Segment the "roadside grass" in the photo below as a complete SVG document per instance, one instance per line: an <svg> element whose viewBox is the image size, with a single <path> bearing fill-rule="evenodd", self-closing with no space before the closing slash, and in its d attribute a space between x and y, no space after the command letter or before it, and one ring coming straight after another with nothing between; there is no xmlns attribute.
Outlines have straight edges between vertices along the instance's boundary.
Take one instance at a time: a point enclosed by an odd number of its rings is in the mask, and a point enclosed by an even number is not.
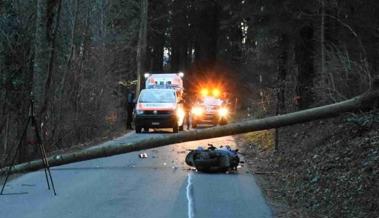
<svg viewBox="0 0 379 218"><path fill-rule="evenodd" d="M247 133L242 135L245 140L246 140L247 144L254 144L255 147L261 151L269 151L274 149L275 143L275 130L265 130L261 131Z"/></svg>

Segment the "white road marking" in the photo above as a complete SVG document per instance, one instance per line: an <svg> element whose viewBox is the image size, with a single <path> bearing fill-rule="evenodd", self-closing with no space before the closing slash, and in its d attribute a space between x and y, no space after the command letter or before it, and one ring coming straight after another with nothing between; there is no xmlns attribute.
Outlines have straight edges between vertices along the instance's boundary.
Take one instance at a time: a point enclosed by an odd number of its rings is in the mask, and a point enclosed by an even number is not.
<svg viewBox="0 0 379 218"><path fill-rule="evenodd" d="M194 216L193 200L192 193L192 173L189 173L187 179L186 193L188 204L188 218L193 218Z"/></svg>

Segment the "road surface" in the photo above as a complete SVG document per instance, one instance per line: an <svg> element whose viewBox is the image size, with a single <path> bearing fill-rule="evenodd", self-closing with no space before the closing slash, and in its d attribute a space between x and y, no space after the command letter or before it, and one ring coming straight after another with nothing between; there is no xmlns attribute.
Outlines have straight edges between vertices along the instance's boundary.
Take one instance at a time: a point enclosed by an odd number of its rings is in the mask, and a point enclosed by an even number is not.
<svg viewBox="0 0 379 218"><path fill-rule="evenodd" d="M236 147L232 136L213 139L176 144L156 149L146 150L148 158L140 159L137 152L71 164L52 168L52 173L57 193L56 197L47 188L43 171L29 173L16 178L9 182L4 191L5 195L0 196L0 218L126 218L245 218L261 218L272 217L271 211L253 177L243 165L236 174L208 174L196 172L188 167L184 161L186 153L197 146L212 143L216 145L227 144ZM97 146L102 146L109 143L124 143L158 134L170 134L164 132L139 134L131 133Z"/></svg>

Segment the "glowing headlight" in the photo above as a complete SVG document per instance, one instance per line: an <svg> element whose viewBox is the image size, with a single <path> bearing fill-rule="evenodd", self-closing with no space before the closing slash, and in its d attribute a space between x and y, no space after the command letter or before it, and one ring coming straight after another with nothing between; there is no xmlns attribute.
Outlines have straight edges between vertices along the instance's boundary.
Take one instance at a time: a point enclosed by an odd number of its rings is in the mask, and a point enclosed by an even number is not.
<svg viewBox="0 0 379 218"><path fill-rule="evenodd" d="M218 111L220 117L224 117L228 115L229 113L228 109L226 108L220 108Z"/></svg>
<svg viewBox="0 0 379 218"><path fill-rule="evenodd" d="M182 118L186 117L185 116L185 110L184 112L183 108L178 108L176 111L176 113L177 117Z"/></svg>
<svg viewBox="0 0 379 218"><path fill-rule="evenodd" d="M203 108L199 107L195 107L193 108L192 109L192 114L196 115L194 116L199 116L203 114Z"/></svg>

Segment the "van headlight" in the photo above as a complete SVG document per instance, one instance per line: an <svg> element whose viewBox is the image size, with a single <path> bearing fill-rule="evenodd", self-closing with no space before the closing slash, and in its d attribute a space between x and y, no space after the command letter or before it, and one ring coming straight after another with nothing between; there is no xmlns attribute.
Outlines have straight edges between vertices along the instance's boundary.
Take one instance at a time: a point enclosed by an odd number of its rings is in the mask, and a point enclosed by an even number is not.
<svg viewBox="0 0 379 218"><path fill-rule="evenodd" d="M185 112L183 108L179 108L176 110L176 114L178 118L183 119L185 116Z"/></svg>
<svg viewBox="0 0 379 218"><path fill-rule="evenodd" d="M200 116L204 113L203 108L199 107L193 107L191 112L196 116Z"/></svg>
<svg viewBox="0 0 379 218"><path fill-rule="evenodd" d="M136 110L136 114L139 115L143 114L145 112L142 110Z"/></svg>
<svg viewBox="0 0 379 218"><path fill-rule="evenodd" d="M225 117L229 115L229 110L226 108L220 108L218 111L219 116L221 117Z"/></svg>

